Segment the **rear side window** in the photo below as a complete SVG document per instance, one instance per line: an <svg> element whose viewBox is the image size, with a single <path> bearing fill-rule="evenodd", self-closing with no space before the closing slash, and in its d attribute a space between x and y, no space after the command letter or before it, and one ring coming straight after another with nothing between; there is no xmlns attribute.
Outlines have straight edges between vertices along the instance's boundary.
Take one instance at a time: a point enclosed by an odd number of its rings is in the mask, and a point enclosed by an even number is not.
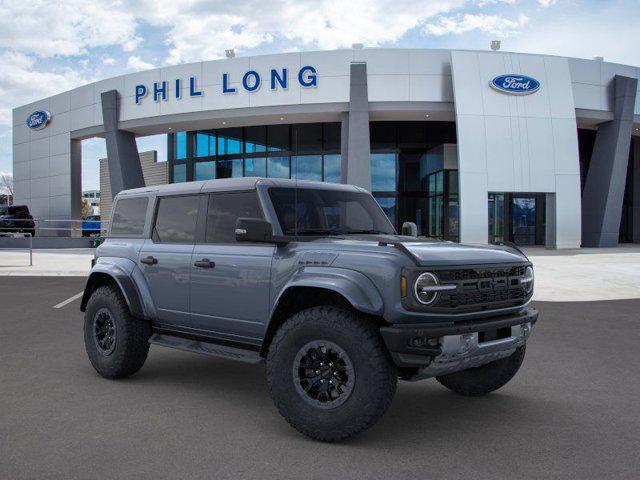
<svg viewBox="0 0 640 480"><path fill-rule="evenodd" d="M153 240L157 243L194 243L195 239L198 211L199 199L199 195L187 195L189 196L161 197L159 201L155 225L153 231Z"/></svg>
<svg viewBox="0 0 640 480"><path fill-rule="evenodd" d="M116 203L112 219L110 234L120 236L128 236L137 237L143 235L148 201L148 197L138 197L136 198L129 198L119 199Z"/></svg>
<svg viewBox="0 0 640 480"><path fill-rule="evenodd" d="M236 221L238 217L253 218L263 218L258 201L256 191L248 192L227 193L210 195L209 199L206 229L206 243L236 243L235 233Z"/></svg>

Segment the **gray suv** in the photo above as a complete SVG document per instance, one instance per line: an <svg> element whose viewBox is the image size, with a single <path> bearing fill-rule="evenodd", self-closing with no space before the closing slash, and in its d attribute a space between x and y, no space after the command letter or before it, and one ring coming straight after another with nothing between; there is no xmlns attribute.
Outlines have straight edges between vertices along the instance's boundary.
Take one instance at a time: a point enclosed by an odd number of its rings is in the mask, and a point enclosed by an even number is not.
<svg viewBox="0 0 640 480"><path fill-rule="evenodd" d="M416 227L409 224L399 236L371 194L355 186L253 177L167 185L123 191L115 199L108 238L98 249L82 300L85 347L91 363L100 375L113 379L131 376L143 366L151 344L250 363L266 363L268 390L278 410L293 427L316 440L333 441L351 437L373 425L392 403L398 378L411 381L433 378L451 390L464 395L484 395L505 385L522 365L527 340L539 313L528 305L533 293L533 267L524 254L510 246L469 246L406 235Z"/></svg>

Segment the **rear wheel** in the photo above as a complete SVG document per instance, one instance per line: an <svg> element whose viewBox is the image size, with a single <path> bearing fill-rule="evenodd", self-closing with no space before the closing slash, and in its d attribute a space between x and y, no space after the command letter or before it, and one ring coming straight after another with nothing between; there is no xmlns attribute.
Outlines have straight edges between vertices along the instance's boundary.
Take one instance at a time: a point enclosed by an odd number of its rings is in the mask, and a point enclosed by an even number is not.
<svg viewBox="0 0 640 480"><path fill-rule="evenodd" d="M92 366L102 377L114 379L127 377L134 374L143 366L149 351L149 345L148 341L151 331L149 322L131 316L126 302L121 293L115 286L104 286L96 289L92 294L87 304L84 322L84 334L85 348Z"/></svg>
<svg viewBox="0 0 640 480"><path fill-rule="evenodd" d="M442 376L436 377L437 381L447 388L462 395L469 396L480 396L485 395L500 388L509 382L515 375L523 363L526 347L523 345L515 350L513 354L508 357L474 368Z"/></svg>
<svg viewBox="0 0 640 480"><path fill-rule="evenodd" d="M353 436L374 425L388 408L395 394L397 381L397 372L375 325L358 314L336 306L320 306L301 311L293 316L282 325L271 343L267 359L268 386L272 398L280 413L298 431L317 440L326 441L342 440Z"/></svg>

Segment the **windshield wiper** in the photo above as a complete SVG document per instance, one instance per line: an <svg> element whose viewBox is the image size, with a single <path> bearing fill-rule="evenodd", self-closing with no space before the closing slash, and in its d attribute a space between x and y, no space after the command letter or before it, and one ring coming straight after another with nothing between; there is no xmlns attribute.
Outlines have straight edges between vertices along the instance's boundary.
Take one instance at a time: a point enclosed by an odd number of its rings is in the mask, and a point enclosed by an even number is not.
<svg viewBox="0 0 640 480"><path fill-rule="evenodd" d="M290 229L285 232L286 235L343 235L345 232L335 230L316 228L310 229L302 229L298 230Z"/></svg>
<svg viewBox="0 0 640 480"><path fill-rule="evenodd" d="M380 231L381 230L369 229L350 229L343 232L346 234L389 234L391 233Z"/></svg>

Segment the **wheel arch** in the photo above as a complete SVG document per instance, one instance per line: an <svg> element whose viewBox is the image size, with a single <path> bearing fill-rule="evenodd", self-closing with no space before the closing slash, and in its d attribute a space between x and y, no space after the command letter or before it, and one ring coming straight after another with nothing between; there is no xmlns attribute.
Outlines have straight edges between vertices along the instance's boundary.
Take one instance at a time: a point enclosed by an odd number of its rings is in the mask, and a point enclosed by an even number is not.
<svg viewBox="0 0 640 480"><path fill-rule="evenodd" d="M385 324L382 314L384 306L382 297L374 285L366 276L359 272L336 268L326 269L313 267L300 270L283 288L274 303L269 322L260 351L261 356L266 356L270 343L279 327L291 316L304 309L325 304L333 304L357 311L368 316L372 321L381 325Z"/></svg>
<svg viewBox="0 0 640 480"><path fill-rule="evenodd" d="M92 270L86 284L81 303L80 310L84 312L90 297L95 290L102 286L112 286L118 289L124 297L132 316L139 318L148 318L141 296L136 283L128 272L118 265L114 264L97 264Z"/></svg>

